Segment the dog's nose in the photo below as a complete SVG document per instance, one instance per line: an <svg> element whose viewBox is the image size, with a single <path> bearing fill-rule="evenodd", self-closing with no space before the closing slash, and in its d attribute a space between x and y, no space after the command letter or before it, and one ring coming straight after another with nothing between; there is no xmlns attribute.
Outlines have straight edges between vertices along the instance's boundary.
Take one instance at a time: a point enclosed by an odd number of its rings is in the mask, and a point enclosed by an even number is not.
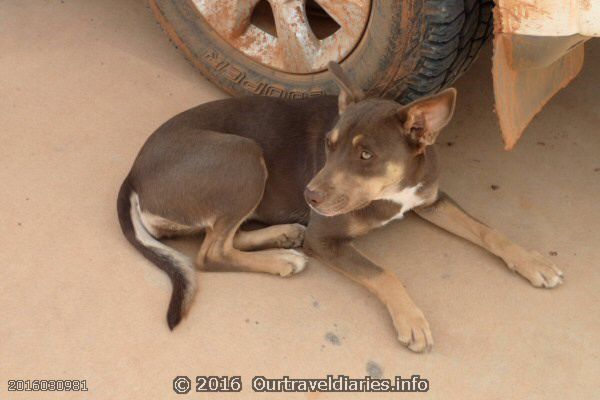
<svg viewBox="0 0 600 400"><path fill-rule="evenodd" d="M325 196L323 192L312 190L307 187L304 192L304 196L307 202L308 203L314 206L318 205L323 201Z"/></svg>

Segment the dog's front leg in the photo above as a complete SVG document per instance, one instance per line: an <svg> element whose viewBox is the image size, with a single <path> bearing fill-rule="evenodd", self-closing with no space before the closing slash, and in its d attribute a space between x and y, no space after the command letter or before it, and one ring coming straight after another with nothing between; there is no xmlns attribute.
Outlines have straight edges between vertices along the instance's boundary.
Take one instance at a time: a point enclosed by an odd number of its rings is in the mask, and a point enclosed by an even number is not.
<svg viewBox="0 0 600 400"><path fill-rule="evenodd" d="M551 288L562 283L562 272L551 262L547 260L538 252L526 250L511 241L507 237L470 216L466 212L444 193L440 192L439 196L435 203L425 207L415 208L414 210L419 216L452 233L470 241L484 248L493 254L503 259L510 269L516 271L531 282L532 286Z"/></svg>
<svg viewBox="0 0 600 400"><path fill-rule="evenodd" d="M374 263L361 253L348 241L309 238L305 238L305 250L311 255L365 287L377 296L382 303L386 305L398 334L398 339L412 350L418 353L430 349L433 343L430 327L421 310L417 307L409 296L400 280L392 273L383 269Z"/></svg>

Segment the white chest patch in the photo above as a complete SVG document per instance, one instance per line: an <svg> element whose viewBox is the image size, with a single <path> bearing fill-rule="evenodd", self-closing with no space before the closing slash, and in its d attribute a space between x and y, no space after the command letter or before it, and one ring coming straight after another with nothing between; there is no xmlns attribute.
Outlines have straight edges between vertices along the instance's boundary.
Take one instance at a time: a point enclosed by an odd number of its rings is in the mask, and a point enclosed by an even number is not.
<svg viewBox="0 0 600 400"><path fill-rule="evenodd" d="M386 194L379 199L384 200L388 200L401 205L401 210L393 217L389 220L384 223L385 224L393 220L402 218L405 213L410 210L424 203L425 199L417 195L417 191L421 188L422 184L420 183L415 186L403 188L400 192Z"/></svg>

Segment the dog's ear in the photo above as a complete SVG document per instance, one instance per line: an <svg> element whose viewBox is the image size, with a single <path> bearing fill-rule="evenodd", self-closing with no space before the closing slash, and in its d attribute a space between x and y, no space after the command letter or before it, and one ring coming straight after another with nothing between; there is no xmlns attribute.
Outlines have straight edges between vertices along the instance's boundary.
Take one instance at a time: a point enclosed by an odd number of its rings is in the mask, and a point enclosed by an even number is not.
<svg viewBox="0 0 600 400"><path fill-rule="evenodd" d="M341 67L337 62L330 61L328 64L329 71L333 76L340 90L338 101L339 114L342 114L350 104L355 103L361 100L365 97L364 93L361 88L358 87L353 84Z"/></svg>
<svg viewBox="0 0 600 400"><path fill-rule="evenodd" d="M449 123L453 115L455 107L457 92L455 88L449 88L435 95L422 99L416 101L400 109L398 113L398 118L402 125L405 134L416 144L422 148L434 144L440 131Z"/></svg>

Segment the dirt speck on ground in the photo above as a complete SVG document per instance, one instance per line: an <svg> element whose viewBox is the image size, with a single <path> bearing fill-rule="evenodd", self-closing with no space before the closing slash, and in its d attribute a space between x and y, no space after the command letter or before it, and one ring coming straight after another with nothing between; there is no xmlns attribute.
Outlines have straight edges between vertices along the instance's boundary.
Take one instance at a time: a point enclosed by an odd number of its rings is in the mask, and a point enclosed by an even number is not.
<svg viewBox="0 0 600 400"><path fill-rule="evenodd" d="M326 340L332 344L337 346L341 345L341 342L338 336L335 334L331 332L327 332L325 336Z"/></svg>
<svg viewBox="0 0 600 400"><path fill-rule="evenodd" d="M558 252L556 251L551 251L548 253L552 256L557 256L558 254Z"/></svg>
<svg viewBox="0 0 600 400"><path fill-rule="evenodd" d="M383 375L383 370L381 366L375 362L373 361L369 361L366 365L366 370L368 375L373 378L381 378Z"/></svg>
<svg viewBox="0 0 600 400"><path fill-rule="evenodd" d="M490 188L495 191L496 189L497 191L500 187L497 185L494 184L490 185Z"/></svg>

